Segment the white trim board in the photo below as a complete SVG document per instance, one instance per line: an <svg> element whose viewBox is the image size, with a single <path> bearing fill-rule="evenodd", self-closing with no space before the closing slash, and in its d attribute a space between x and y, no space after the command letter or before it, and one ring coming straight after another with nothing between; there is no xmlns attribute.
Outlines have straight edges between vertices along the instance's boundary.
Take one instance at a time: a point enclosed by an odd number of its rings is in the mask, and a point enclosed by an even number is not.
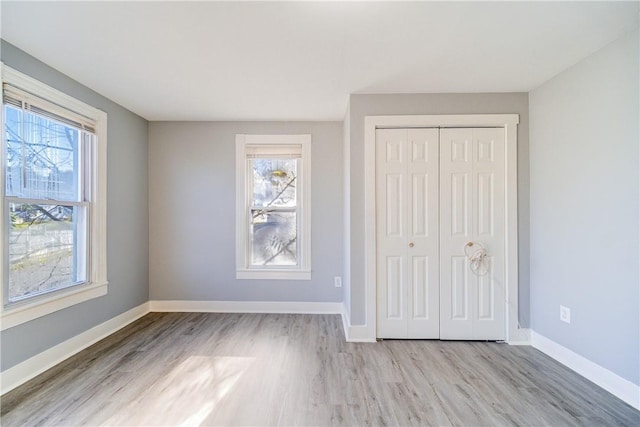
<svg viewBox="0 0 640 427"><path fill-rule="evenodd" d="M528 328L518 328L517 333L518 340L514 339L508 341L507 344L514 346L531 346L531 330Z"/></svg>
<svg viewBox="0 0 640 427"><path fill-rule="evenodd" d="M376 129L383 128L453 127L500 127L505 129L505 159L506 163L505 198L505 270L507 306L506 315L506 343L527 341L526 332L518 328L518 256L517 165L517 126L519 122L519 114L461 114L459 115L394 115L366 116L364 128L364 226L366 325L366 336L371 339L375 339L377 335L376 278L376 174L375 161Z"/></svg>
<svg viewBox="0 0 640 427"><path fill-rule="evenodd" d="M71 287L60 290L50 295L46 299L31 301L13 308L5 309L2 313L0 325L0 330L5 330L46 315L94 298L106 295L108 292L108 283L98 283Z"/></svg>
<svg viewBox="0 0 640 427"><path fill-rule="evenodd" d="M351 326L348 313L343 303L339 302L272 302L250 301L194 301L176 300L172 301L158 300L151 300L150 305L150 312L200 312L233 313L312 314L341 314L346 342L376 342L367 336L367 326Z"/></svg>
<svg viewBox="0 0 640 427"><path fill-rule="evenodd" d="M61 343L42 352L0 373L0 394L4 394L10 391L88 347L112 334L145 315L149 312L149 303L146 302Z"/></svg>
<svg viewBox="0 0 640 427"><path fill-rule="evenodd" d="M548 338L532 330L531 333L531 342L532 346L604 389L636 409L640 410L640 386L633 383L621 377L609 370L593 362Z"/></svg>
<svg viewBox="0 0 640 427"><path fill-rule="evenodd" d="M252 313L295 314L342 314L342 308L343 304L340 302L291 302L293 301L279 302L245 301L199 301L177 300L170 301L162 300L153 300L149 302L151 312L204 312L227 313Z"/></svg>
<svg viewBox="0 0 640 427"><path fill-rule="evenodd" d="M21 91L31 94L38 104L54 113L63 115L70 114L73 119L84 122L88 119L94 121L97 140L88 159L90 173L86 183L89 189L88 242L87 250L89 265L87 283L63 289L5 307L4 287L0 285L0 329L4 330L82 302L108 294L107 267L107 240L106 229L107 195L107 113L60 91L30 76L5 65L0 60L0 72L3 83L7 83ZM8 238L8 229L0 227L0 257L3 261L0 265L0 275L4 280L8 263L7 258L4 253L9 244L3 240ZM0 217L5 214L5 198L0 196ZM4 148L0 153L0 165L5 163ZM4 188L4 174L0 174L0 188ZM3 127L3 117L0 121ZM5 227L10 223L5 222Z"/></svg>
<svg viewBox="0 0 640 427"><path fill-rule="evenodd" d="M342 319L345 338L346 342L368 342L366 343L376 342L375 338L373 339L368 336L368 329L366 325L358 326L352 326L350 321L350 317L347 308L343 303L341 315Z"/></svg>
<svg viewBox="0 0 640 427"><path fill-rule="evenodd" d="M235 159L236 175L236 278L255 280L265 279L278 280L311 280L311 188L311 134L266 135L244 134L236 134L236 155ZM248 161L252 156L250 152L263 152L261 147L268 147L266 151L277 156L281 154L287 157L298 158L297 202L295 208L297 228L297 265L291 266L251 266L251 261L249 242L248 216L252 197L252 180ZM300 148L291 148L296 145Z"/></svg>

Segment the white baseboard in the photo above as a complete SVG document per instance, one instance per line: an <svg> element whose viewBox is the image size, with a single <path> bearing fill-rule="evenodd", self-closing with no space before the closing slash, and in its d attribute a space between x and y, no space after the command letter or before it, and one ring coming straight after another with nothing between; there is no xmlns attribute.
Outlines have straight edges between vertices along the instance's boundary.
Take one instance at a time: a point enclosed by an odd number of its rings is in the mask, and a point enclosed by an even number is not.
<svg viewBox="0 0 640 427"><path fill-rule="evenodd" d="M375 337L372 337L368 327L366 325L360 326L352 326L350 322L350 318L349 313L346 306L342 305L342 312L341 312L345 337L347 342L376 342Z"/></svg>
<svg viewBox="0 0 640 427"><path fill-rule="evenodd" d="M521 328L513 332L507 342L509 345L520 346L531 346L531 330L527 328Z"/></svg>
<svg viewBox="0 0 640 427"><path fill-rule="evenodd" d="M15 388L86 348L110 335L150 312L148 302L138 306L65 341L38 354L0 373L0 394L4 394Z"/></svg>
<svg viewBox="0 0 640 427"><path fill-rule="evenodd" d="M606 390L633 407L640 410L640 386L637 385L623 378L603 367L591 361L559 344L532 330L531 333L531 343L533 347L539 350Z"/></svg>
<svg viewBox="0 0 640 427"><path fill-rule="evenodd" d="M342 314L342 303L326 302L273 302L251 301L198 301L176 300L171 301L161 300L152 300L150 303L150 311L155 312L205 312L228 313L271 313L294 314Z"/></svg>
<svg viewBox="0 0 640 427"><path fill-rule="evenodd" d="M343 303L342 307L341 316L345 338L346 341L349 342L349 323L350 323L348 310L345 304Z"/></svg>
<svg viewBox="0 0 640 427"><path fill-rule="evenodd" d="M369 329L366 325L357 325L355 326L349 326L347 341L350 342L358 342L375 343L377 338L371 336Z"/></svg>

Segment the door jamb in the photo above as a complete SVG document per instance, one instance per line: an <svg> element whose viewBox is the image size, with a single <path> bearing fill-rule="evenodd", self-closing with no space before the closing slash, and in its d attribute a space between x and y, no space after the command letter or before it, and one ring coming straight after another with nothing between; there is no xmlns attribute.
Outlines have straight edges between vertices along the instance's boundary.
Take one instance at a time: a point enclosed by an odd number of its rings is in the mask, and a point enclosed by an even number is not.
<svg viewBox="0 0 640 427"><path fill-rule="evenodd" d="M365 189L364 200L365 274L366 320L367 338L375 340L377 333L377 315L376 294L377 290L376 239L376 190L375 186L376 172L375 164L376 129L387 128L452 127L500 127L505 129L505 220L505 241L506 317L505 334L507 343L514 343L524 341L526 332L518 326L518 246L517 205L517 128L519 121L519 114L492 114L480 115L472 114L470 115L422 115L366 116L364 134L364 160L365 164L364 185Z"/></svg>

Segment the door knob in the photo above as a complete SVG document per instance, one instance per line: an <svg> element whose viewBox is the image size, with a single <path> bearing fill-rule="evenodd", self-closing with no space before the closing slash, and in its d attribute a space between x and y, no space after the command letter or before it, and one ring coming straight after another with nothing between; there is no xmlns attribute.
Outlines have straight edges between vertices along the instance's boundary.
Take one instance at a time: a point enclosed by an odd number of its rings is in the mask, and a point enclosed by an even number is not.
<svg viewBox="0 0 640 427"><path fill-rule="evenodd" d="M413 248L414 247L414 243L412 242L410 242L409 245L410 248Z"/></svg>

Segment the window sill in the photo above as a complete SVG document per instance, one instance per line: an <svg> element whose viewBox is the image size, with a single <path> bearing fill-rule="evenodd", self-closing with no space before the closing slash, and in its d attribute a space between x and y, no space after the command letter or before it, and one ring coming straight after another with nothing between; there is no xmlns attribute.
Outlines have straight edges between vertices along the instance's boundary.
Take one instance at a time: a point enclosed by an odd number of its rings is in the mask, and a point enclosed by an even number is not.
<svg viewBox="0 0 640 427"><path fill-rule="evenodd" d="M107 294L108 282L81 286L75 289L70 289L66 291L61 291L50 296L37 301L29 302L8 308L4 308L0 317L0 330L5 330L27 322L88 300L102 296Z"/></svg>
<svg viewBox="0 0 640 427"><path fill-rule="evenodd" d="M311 270L259 270L246 270L237 270L236 275L237 280L238 279L274 280L311 280Z"/></svg>

